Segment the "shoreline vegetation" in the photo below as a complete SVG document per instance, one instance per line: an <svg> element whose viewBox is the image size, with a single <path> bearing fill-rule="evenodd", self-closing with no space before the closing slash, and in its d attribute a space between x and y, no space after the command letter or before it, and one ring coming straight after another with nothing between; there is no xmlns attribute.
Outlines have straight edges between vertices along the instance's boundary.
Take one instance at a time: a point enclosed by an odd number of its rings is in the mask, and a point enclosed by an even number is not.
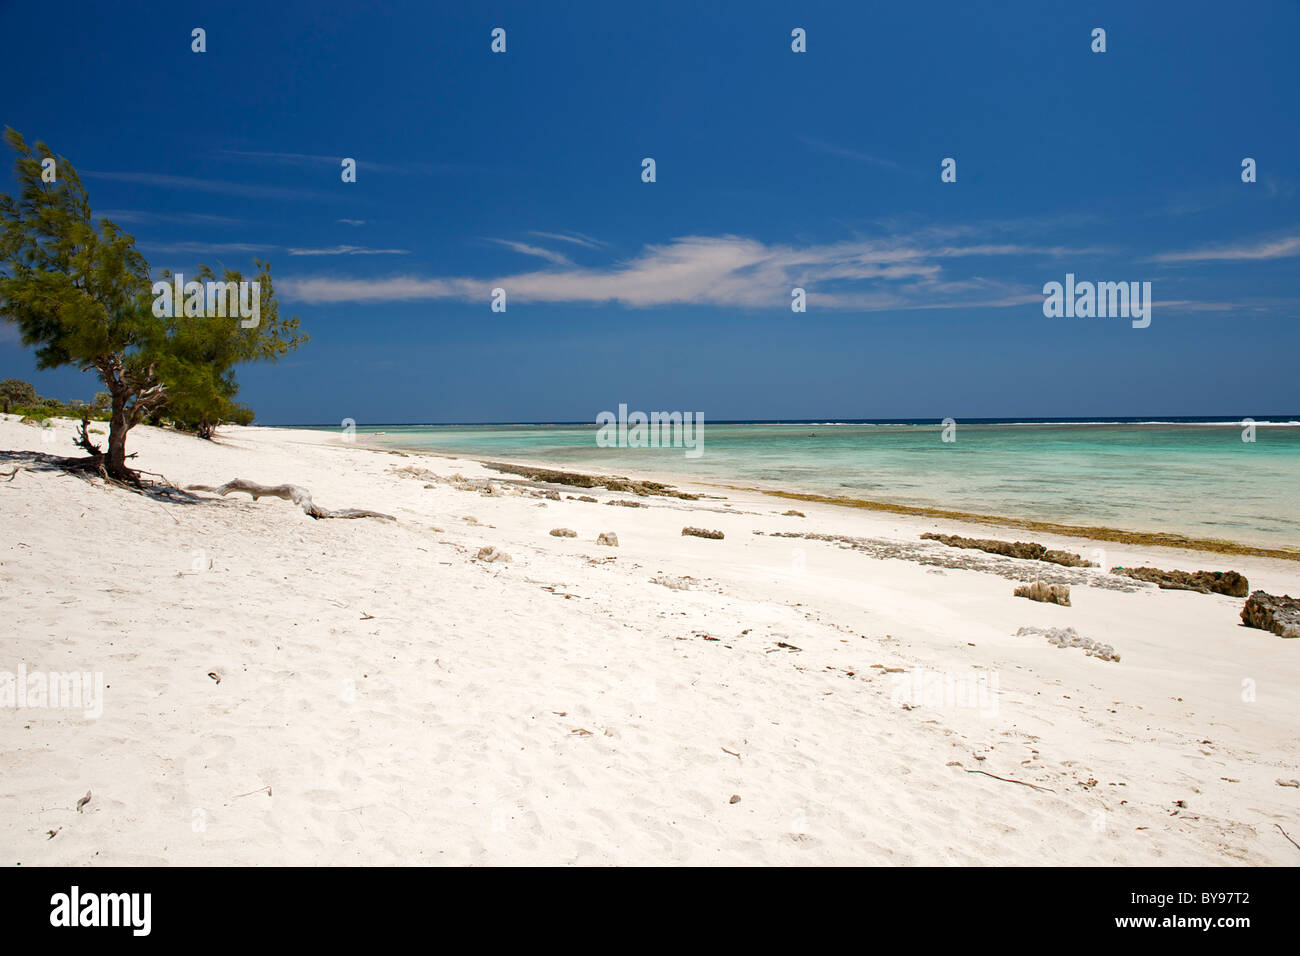
<svg viewBox="0 0 1300 956"><path fill-rule="evenodd" d="M683 478L701 486L736 491L752 492L789 500L827 504L847 508L956 521L1124 544L1300 561L1300 546L1294 549L1259 546L1229 540L1190 536L1169 532L1145 532L1099 526L1076 525L1004 515L896 503L844 496L834 496L783 489ZM609 490L685 498L697 497L677 490L671 484L617 475L592 474L535 462L528 463L466 454L452 454L408 447L398 448L358 442L358 447L394 454L456 458L474 462L498 471L579 488L603 487Z"/></svg>
<svg viewBox="0 0 1300 956"><path fill-rule="evenodd" d="M1097 526L1069 525L1046 521L930 507L899 504L862 499L724 484L712 486L736 490L754 491L786 499L831 504L845 507L959 521L1127 544L1204 551L1233 555L1244 555L1300 561L1300 549L1271 548L1218 539L1194 537L1165 532L1141 532Z"/></svg>
<svg viewBox="0 0 1300 956"><path fill-rule="evenodd" d="M223 421L253 421L254 412L236 399L240 388L235 369L251 362L274 362L306 342L296 317L281 318L268 263L254 257L255 279L247 284L241 272L224 267L221 279L208 266L200 266L188 284L164 266L158 284L152 281L154 270L131 237L109 218L92 216L90 198L73 164L41 141L30 147L18 131L6 126L4 137L14 155L15 194L0 193L0 315L15 327L22 345L33 350L37 370L71 367L98 375L105 389L95 403L109 412L107 442L92 442L85 415L75 445L88 456L63 460L64 470L93 473L140 488L149 480L128 464L127 435L134 427L166 418L191 425L202 438L209 438ZM8 378L1 383L6 414L14 404L32 404L37 397L30 383ZM158 286L185 294L184 304L172 301L167 309L154 290ZM238 317L228 316L230 299L215 300L218 289L238 291ZM245 309L250 294L257 302ZM205 299L205 283L214 296Z"/></svg>

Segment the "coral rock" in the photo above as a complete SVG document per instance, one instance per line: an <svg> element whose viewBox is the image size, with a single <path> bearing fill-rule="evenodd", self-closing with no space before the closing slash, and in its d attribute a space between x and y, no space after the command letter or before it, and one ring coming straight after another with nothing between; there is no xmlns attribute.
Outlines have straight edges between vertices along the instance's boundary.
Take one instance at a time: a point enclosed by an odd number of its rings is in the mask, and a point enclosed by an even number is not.
<svg viewBox="0 0 1300 956"><path fill-rule="evenodd" d="M1300 638L1300 599L1293 598L1288 595L1278 596L1268 594L1261 590L1255 590L1248 598L1241 613L1241 619L1246 626L1266 630L1285 638Z"/></svg>
<svg viewBox="0 0 1300 956"><path fill-rule="evenodd" d="M1014 591L1014 596L1023 597L1037 601L1056 604L1064 606L1070 606L1069 591L1068 585L1052 585L1036 582L1018 587Z"/></svg>
<svg viewBox="0 0 1300 956"><path fill-rule="evenodd" d="M1112 574L1121 575L1156 584L1163 589L1193 590L1202 593L1218 593L1233 597L1246 597L1249 593L1248 580L1236 571L1165 571L1150 567L1125 568L1117 567L1111 570Z"/></svg>

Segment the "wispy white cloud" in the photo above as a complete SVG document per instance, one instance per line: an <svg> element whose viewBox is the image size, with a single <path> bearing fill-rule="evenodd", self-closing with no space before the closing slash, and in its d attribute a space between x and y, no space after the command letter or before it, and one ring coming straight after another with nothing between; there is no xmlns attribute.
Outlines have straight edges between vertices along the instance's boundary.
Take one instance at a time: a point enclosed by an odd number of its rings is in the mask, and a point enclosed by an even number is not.
<svg viewBox="0 0 1300 956"><path fill-rule="evenodd" d="M283 152L234 150L219 150L218 155L234 159L296 166L326 163L340 164L344 156L330 156L319 154L307 154Z"/></svg>
<svg viewBox="0 0 1300 956"><path fill-rule="evenodd" d="M533 230L530 234L536 236L570 243L593 249L604 247L609 244L580 233L558 233Z"/></svg>
<svg viewBox="0 0 1300 956"><path fill-rule="evenodd" d="M366 221L364 220L343 218L335 220L338 223L356 226L364 225Z"/></svg>
<svg viewBox="0 0 1300 956"><path fill-rule="evenodd" d="M808 137L801 137L804 143L823 153L860 162L901 171L906 169L897 162Z"/></svg>
<svg viewBox="0 0 1300 956"><path fill-rule="evenodd" d="M1268 196L1273 199L1280 198L1291 199L1297 194L1297 185L1295 181L1270 175L1261 177L1261 182Z"/></svg>
<svg viewBox="0 0 1300 956"><path fill-rule="evenodd" d="M867 311L890 309L988 307L1042 300L1031 285L975 277L956 281L943 279L943 261L960 257L1054 255L1080 252L1059 247L1037 248L1020 245L950 244L927 248L904 239L857 240L801 247L728 236L689 236L644 248L638 256L601 268L577 267L553 253L542 256L564 268L519 272L489 278L400 276L384 278L290 277L277 284L284 297L310 302L369 302L453 299L485 302L495 287L505 288L512 302L618 303L632 308L677 304L754 307L789 306L792 287L805 287L810 306ZM513 248L525 245L501 241Z"/></svg>
<svg viewBox="0 0 1300 956"><path fill-rule="evenodd" d="M1242 261L1267 260L1300 256L1300 236L1291 236L1278 239L1219 246L1186 251L1166 253L1152 257L1147 261L1160 262Z"/></svg>
<svg viewBox="0 0 1300 956"><path fill-rule="evenodd" d="M1239 303L1217 302L1203 302L1191 300L1165 300L1163 301L1154 301L1151 306L1163 309L1170 308L1176 308L1185 311L1207 311L1211 312L1243 310L1250 307Z"/></svg>
<svg viewBox="0 0 1300 956"><path fill-rule="evenodd" d="M222 243L190 242L141 242L137 245L142 249L173 254L212 254L261 253L274 251L278 246L252 243Z"/></svg>
<svg viewBox="0 0 1300 956"><path fill-rule="evenodd" d="M313 249L309 248L288 248L288 254L292 256L319 256L342 255L405 255L410 254L410 250L400 249L373 249L365 247L346 245L333 246L335 247Z"/></svg>
<svg viewBox="0 0 1300 956"><path fill-rule="evenodd" d="M219 157L240 161L287 166L312 166L329 165L338 169L346 156L266 151L222 150L215 154ZM346 157L356 159L358 169L376 172L402 174L412 173L433 174L471 171L473 167L460 164L387 161L382 162L357 157L355 153L349 153Z"/></svg>
<svg viewBox="0 0 1300 956"><path fill-rule="evenodd" d="M89 178L127 183L151 187L239 196L247 198L277 200L281 199L316 200L327 198L326 194L304 190L237 182L231 182L148 172L83 170L82 175Z"/></svg>
<svg viewBox="0 0 1300 956"><path fill-rule="evenodd" d="M563 254L534 245L503 239L489 239L489 241L503 245L522 254L542 258L557 264L568 266L573 264L571 260Z"/></svg>
<svg viewBox="0 0 1300 956"><path fill-rule="evenodd" d="M243 220L225 216L195 213L168 214L126 209L112 209L94 212L95 218L106 218L118 223L152 224L156 223L212 225L235 225L242 224Z"/></svg>

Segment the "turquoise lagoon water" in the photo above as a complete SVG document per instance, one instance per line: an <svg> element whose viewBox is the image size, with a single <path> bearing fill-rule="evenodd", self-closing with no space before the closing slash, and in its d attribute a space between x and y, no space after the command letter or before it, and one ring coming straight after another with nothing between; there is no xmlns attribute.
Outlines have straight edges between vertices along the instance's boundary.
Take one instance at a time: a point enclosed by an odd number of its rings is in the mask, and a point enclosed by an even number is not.
<svg viewBox="0 0 1300 956"><path fill-rule="evenodd" d="M1275 547L1300 547L1300 423L1285 415L1258 419L1254 442L1243 442L1241 422L957 423L954 442L943 442L940 424L856 423L705 424L700 457L689 457L683 448L598 447L596 425L463 425L358 427L358 442L383 447L540 462L590 472L676 477L1118 529L1173 533Z"/></svg>

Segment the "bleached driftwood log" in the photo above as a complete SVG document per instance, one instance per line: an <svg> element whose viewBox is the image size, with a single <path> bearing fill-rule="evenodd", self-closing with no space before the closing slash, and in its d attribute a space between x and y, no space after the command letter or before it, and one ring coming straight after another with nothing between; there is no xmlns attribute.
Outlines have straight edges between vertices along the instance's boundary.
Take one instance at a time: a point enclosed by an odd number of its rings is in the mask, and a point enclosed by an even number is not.
<svg viewBox="0 0 1300 956"><path fill-rule="evenodd" d="M392 521L396 520L393 516L369 510L355 509L327 510L315 505L308 490L299 486L284 484L272 486L266 486L244 479L235 478L220 486L192 485L187 487L188 491L206 491L224 496L232 492L240 491L248 493L255 500L261 497L275 497L290 501L300 506L306 514L316 519L329 518L352 518L373 517Z"/></svg>

